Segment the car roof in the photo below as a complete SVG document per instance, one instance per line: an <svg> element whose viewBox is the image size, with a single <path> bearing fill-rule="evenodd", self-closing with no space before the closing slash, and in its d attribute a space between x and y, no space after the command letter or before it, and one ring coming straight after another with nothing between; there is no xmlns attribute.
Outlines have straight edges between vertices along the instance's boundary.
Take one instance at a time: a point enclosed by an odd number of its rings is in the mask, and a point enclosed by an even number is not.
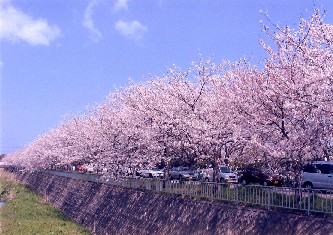
<svg viewBox="0 0 333 235"><path fill-rule="evenodd" d="M313 164L326 164L333 165L333 161L317 161L313 162Z"/></svg>

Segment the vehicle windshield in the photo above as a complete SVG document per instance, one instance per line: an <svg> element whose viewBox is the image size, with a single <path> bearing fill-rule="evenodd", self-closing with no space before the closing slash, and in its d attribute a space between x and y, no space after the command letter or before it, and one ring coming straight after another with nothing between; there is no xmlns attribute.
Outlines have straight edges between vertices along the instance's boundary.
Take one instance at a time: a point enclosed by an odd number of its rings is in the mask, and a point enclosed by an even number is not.
<svg viewBox="0 0 333 235"><path fill-rule="evenodd" d="M220 172L225 173L232 173L232 171L227 167L220 167Z"/></svg>
<svg viewBox="0 0 333 235"><path fill-rule="evenodd" d="M175 167L171 170L180 171L185 171L190 169L187 167Z"/></svg>
<svg viewBox="0 0 333 235"><path fill-rule="evenodd" d="M157 168L153 168L152 171L164 171L161 169Z"/></svg>

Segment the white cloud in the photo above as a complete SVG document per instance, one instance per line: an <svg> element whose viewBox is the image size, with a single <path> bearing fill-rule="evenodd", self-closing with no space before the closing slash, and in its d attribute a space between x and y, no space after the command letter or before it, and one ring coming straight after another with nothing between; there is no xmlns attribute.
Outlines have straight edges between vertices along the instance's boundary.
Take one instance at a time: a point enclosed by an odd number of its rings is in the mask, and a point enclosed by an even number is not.
<svg viewBox="0 0 333 235"><path fill-rule="evenodd" d="M129 38L133 39L137 41L142 39L143 34L147 31L147 27L143 26L139 21L135 20L131 22L127 22L120 20L115 23L115 27L120 33L121 34Z"/></svg>
<svg viewBox="0 0 333 235"><path fill-rule="evenodd" d="M9 1L0 1L0 40L4 39L11 41L23 41L27 42L32 45L49 45L51 41L55 40L57 38L61 35L60 29L56 26L50 26L46 19L34 19L20 10L15 8Z"/></svg>
<svg viewBox="0 0 333 235"><path fill-rule="evenodd" d="M128 0L117 0L114 6L114 12L117 12L121 10L128 10Z"/></svg>
<svg viewBox="0 0 333 235"><path fill-rule="evenodd" d="M85 10L83 24L90 32L91 39L95 42L99 42L102 38L102 34L101 33L95 26L92 17L94 13L94 7L96 7L98 5L99 1L97 0L92 0L89 4Z"/></svg>

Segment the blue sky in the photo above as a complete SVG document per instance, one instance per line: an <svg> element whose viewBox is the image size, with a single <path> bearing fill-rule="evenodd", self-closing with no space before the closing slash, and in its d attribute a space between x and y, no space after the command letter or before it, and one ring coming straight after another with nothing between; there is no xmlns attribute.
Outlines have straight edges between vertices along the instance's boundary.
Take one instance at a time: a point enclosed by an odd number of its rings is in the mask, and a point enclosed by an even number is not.
<svg viewBox="0 0 333 235"><path fill-rule="evenodd" d="M258 43L259 38L264 38L259 21L263 18L259 10L267 11L271 20L282 25L291 25L296 27L301 17L308 18L314 8L319 8L327 10L325 21L333 25L333 1L305 0L184 0L22 0L0 0L0 112L0 153L10 153L18 150L61 123L66 115L75 115L86 112L88 106L95 106L103 101L106 96L116 88L126 87L130 78L136 82L145 81L149 75L161 75L174 64L185 69L194 61L198 61L200 52L205 59L214 55L215 63L226 59L234 61L242 57L248 58L254 66L265 59L265 53Z"/></svg>

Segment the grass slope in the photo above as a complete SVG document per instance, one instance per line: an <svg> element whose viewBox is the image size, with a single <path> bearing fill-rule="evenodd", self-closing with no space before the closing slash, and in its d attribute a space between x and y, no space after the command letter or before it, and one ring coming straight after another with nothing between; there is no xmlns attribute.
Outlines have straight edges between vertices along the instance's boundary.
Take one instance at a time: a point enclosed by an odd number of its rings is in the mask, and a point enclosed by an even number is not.
<svg viewBox="0 0 333 235"><path fill-rule="evenodd" d="M24 186L12 180L3 170L0 174L0 199L7 201L4 206L0 210L0 234L26 235L35 234L41 235L58 234L68 234L72 235L91 234L90 232L72 221L63 213L45 202L41 197Z"/></svg>

